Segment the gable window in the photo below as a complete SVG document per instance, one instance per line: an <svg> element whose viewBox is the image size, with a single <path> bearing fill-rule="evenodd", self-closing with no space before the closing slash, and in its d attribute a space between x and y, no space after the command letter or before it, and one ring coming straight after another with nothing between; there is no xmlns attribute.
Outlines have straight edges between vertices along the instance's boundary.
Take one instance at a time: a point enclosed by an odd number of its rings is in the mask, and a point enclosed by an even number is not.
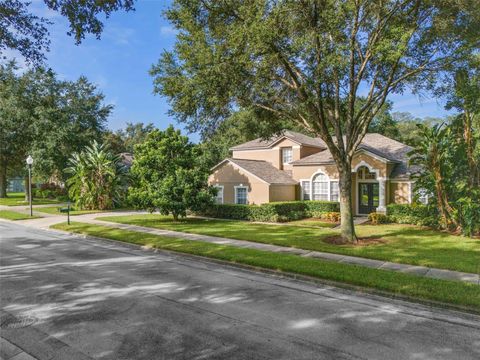
<svg viewBox="0 0 480 360"><path fill-rule="evenodd" d="M248 204L247 191L248 190L246 186L235 186L235 203L238 204Z"/></svg>
<svg viewBox="0 0 480 360"><path fill-rule="evenodd" d="M217 189L217 193L215 197L214 202L217 204L223 204L224 200L223 197L224 191L224 187L219 185L217 185L213 186Z"/></svg>
<svg viewBox="0 0 480 360"><path fill-rule="evenodd" d="M339 201L339 182L337 181L331 181L330 184L330 201Z"/></svg>
<svg viewBox="0 0 480 360"><path fill-rule="evenodd" d="M290 147L284 147L286 148L282 148L282 163L284 164L288 164L293 161L293 149Z"/></svg>
<svg viewBox="0 0 480 360"><path fill-rule="evenodd" d="M302 198L304 200L310 200L311 186L311 185L310 181L303 181L301 182Z"/></svg>
<svg viewBox="0 0 480 360"><path fill-rule="evenodd" d="M313 200L324 200L328 201L329 199L329 183L328 179L326 175L322 173L318 173L313 179L312 184L312 192Z"/></svg>

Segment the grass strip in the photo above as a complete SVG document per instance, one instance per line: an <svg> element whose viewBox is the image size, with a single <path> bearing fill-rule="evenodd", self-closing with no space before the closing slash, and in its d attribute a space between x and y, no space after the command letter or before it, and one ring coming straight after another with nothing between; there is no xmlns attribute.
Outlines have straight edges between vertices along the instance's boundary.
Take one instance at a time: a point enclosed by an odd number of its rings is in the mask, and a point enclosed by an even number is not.
<svg viewBox="0 0 480 360"><path fill-rule="evenodd" d="M26 194L17 192L15 193L7 193L7 197L5 198L0 198L0 205L12 206L27 205L29 204L29 202L25 200L25 195ZM32 200L32 204L34 205L53 204L61 202L55 199L49 199L35 198L35 196Z"/></svg>
<svg viewBox="0 0 480 360"><path fill-rule="evenodd" d="M113 228L105 226L74 222L69 225L65 223L55 224L52 228L104 238L157 248L259 267L279 271L298 274L372 289L413 298L450 304L480 312L480 286L474 284L427 278L401 273L327 261L319 259L307 258L295 255L248 249L197 241L187 240Z"/></svg>
<svg viewBox="0 0 480 360"><path fill-rule="evenodd" d="M35 209L35 211L45 213L57 215L63 215L67 216L67 212L60 212L60 209L63 209L67 207L62 207L56 206L54 207L44 207ZM82 215L86 214L99 213L111 211L112 210L76 210L73 208L71 208L70 213L71 216Z"/></svg>
<svg viewBox="0 0 480 360"><path fill-rule="evenodd" d="M39 218L39 216L32 216L32 217L27 214L25 214L9 210L0 210L0 218L11 220L19 220L32 219Z"/></svg>
<svg viewBox="0 0 480 360"><path fill-rule="evenodd" d="M473 273L480 273L480 239L473 239L449 234L414 226L398 224L374 225L362 225L356 226L356 231L359 236L377 238L385 242L367 246L335 245L324 241L327 237L340 234L340 230L334 229L285 225L275 225L252 223L244 221L190 218L175 222L172 217L155 214L142 214L140 215L98 217L98 219L113 222L191 233L229 238L264 243L282 246L354 256L386 261Z"/></svg>

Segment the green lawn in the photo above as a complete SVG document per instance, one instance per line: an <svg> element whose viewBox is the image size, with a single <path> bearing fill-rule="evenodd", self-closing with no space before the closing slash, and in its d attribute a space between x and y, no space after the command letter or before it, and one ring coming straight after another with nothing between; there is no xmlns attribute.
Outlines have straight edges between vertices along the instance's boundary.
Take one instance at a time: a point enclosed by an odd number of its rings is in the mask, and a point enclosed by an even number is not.
<svg viewBox="0 0 480 360"><path fill-rule="evenodd" d="M30 203L27 201L25 201L25 194L23 193L8 193L6 198L0 198L0 205L13 206L23 205L27 205ZM52 204L59 203L59 201L54 199L47 199L33 198L32 204L35 205Z"/></svg>
<svg viewBox="0 0 480 360"><path fill-rule="evenodd" d="M7 210L0 210L0 218L11 220L21 220L30 219L39 218L39 216L35 216L31 217L29 215L20 213L18 212Z"/></svg>
<svg viewBox="0 0 480 360"><path fill-rule="evenodd" d="M256 224L243 221L232 221L190 218L182 221L176 222L170 217L154 214L143 215L100 217L99 219L115 222L201 234L231 238L320 251L349 255L402 263L440 268L473 273L480 273L480 239L474 239L462 237L414 226L397 224L377 225L356 225L357 233L360 237L368 237L381 238L385 243L366 246L334 245L322 241L327 237L339 234L339 230L314 227L283 225Z"/></svg>
<svg viewBox="0 0 480 360"><path fill-rule="evenodd" d="M305 275L348 284L421 299L453 304L469 308L476 311L480 311L480 286L461 282L425 278L407 274L327 261L318 259L307 258L289 254L275 253L270 252L181 239L124 230L103 226L73 222L70 226L65 223L54 225L53 228L100 237L163 249L196 255L280 271Z"/></svg>
<svg viewBox="0 0 480 360"><path fill-rule="evenodd" d="M288 225L301 226L314 227L329 228L333 228L339 225L340 224L317 219L302 219L304 220L300 220L292 221L288 222Z"/></svg>
<svg viewBox="0 0 480 360"><path fill-rule="evenodd" d="M55 206L57 207L47 207L39 208L35 209L35 211L45 213L59 215L63 215L67 216L67 213L60 212L59 209L64 208L66 207L61 207ZM95 213L107 212L107 210L76 210L73 208L71 208L70 213L71 216L88 214Z"/></svg>

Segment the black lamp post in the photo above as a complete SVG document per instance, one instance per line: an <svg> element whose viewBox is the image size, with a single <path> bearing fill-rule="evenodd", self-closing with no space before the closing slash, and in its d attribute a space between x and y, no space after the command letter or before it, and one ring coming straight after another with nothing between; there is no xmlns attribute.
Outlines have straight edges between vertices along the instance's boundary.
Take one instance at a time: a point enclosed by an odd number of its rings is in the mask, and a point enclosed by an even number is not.
<svg viewBox="0 0 480 360"><path fill-rule="evenodd" d="M29 198L30 212L30 216L33 217L32 200L32 180L31 175L32 169L33 159L31 155L29 155L26 160L27 166L28 164L29 180Z"/></svg>

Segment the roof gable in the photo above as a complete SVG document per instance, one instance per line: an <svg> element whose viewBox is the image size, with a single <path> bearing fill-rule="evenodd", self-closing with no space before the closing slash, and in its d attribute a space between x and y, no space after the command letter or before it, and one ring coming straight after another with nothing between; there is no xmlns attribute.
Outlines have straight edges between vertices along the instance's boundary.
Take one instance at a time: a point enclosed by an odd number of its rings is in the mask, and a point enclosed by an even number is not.
<svg viewBox="0 0 480 360"><path fill-rule="evenodd" d="M269 139L265 139L259 138L230 148L231 151L265 149L271 148L272 147L279 142L284 139L288 139L300 145L321 148L326 148L325 144L322 140L318 138L314 138L300 133L289 130L284 130L281 134L274 136Z"/></svg>
<svg viewBox="0 0 480 360"><path fill-rule="evenodd" d="M286 172L278 169L273 166L273 165L266 161L260 160L252 160L232 158L227 158L212 168L212 172L214 171L226 163L229 163L236 167L237 167L251 175L268 184L277 184L294 185L298 183Z"/></svg>

